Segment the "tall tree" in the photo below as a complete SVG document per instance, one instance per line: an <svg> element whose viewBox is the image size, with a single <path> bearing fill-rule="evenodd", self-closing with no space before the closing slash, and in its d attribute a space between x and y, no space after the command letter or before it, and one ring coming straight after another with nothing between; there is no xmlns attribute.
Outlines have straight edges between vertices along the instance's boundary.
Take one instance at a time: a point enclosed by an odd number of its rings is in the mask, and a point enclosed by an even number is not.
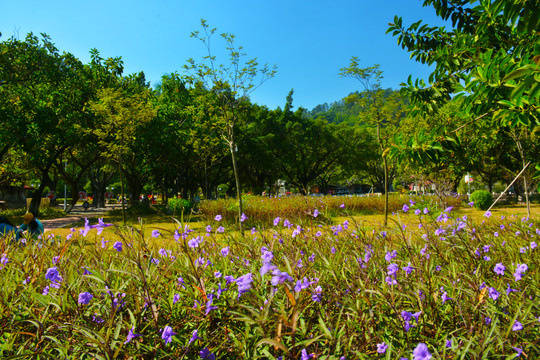
<svg viewBox="0 0 540 360"><path fill-rule="evenodd" d="M220 109L222 138L228 146L231 156L238 200L238 213L240 218L243 211L242 206L242 194L237 161L236 157L237 145L235 133L236 124L242 120L250 94L267 80L273 77L276 71L276 67L271 67L267 64L260 66L256 58L243 62L245 55L243 47L235 45L235 35L222 32L221 37L225 42L229 57L228 64L218 64L216 56L212 52L210 41L217 29L210 28L205 20L201 20L201 25L203 29L203 34L198 31L192 32L191 36L202 41L206 48L208 54L203 57L203 61L199 63L190 58L184 67L190 74L187 78L194 83L199 82L215 94L218 108ZM241 221L239 225L241 230Z"/></svg>
<svg viewBox="0 0 540 360"><path fill-rule="evenodd" d="M38 189L35 191L28 211L38 211L43 192L49 181L49 172L57 160L62 157L66 150L71 147L77 137L77 125L81 120L81 114L86 100L84 83L82 74L83 64L70 53L60 54L48 36L42 35L41 40L30 33L24 41L11 39L1 44L0 77L0 98L8 99L2 111L6 114L3 130L10 133L0 132L1 139L0 154L11 147L21 148L28 158L28 162L36 171L41 180Z"/></svg>
<svg viewBox="0 0 540 360"><path fill-rule="evenodd" d="M133 94L129 94L120 89L104 89L99 91L99 100L90 103L91 108L102 120L100 128L96 129L96 135L98 136L100 144L107 150L107 156L117 164L121 179L121 195L123 201L125 195L123 176L127 160L132 156L132 149L139 146L137 136L139 128L150 122L155 115L155 110L148 101L149 91L143 91ZM122 200L123 222L125 226L126 221L125 206ZM131 195L138 197L139 193Z"/></svg>
<svg viewBox="0 0 540 360"><path fill-rule="evenodd" d="M388 217L388 202L389 174L388 156L390 142L393 137L395 129L401 119L403 112L403 107L399 98L396 94L392 93L388 97L385 91L381 87L382 72L377 65L365 68L361 68L357 57L352 57L349 66L340 69L340 76L352 78L358 81L362 86L364 91L359 94L354 94L349 96L345 101L359 104L361 109L360 116L363 121L374 126L376 131L376 138L378 143L384 171L385 214L385 226L387 225Z"/></svg>

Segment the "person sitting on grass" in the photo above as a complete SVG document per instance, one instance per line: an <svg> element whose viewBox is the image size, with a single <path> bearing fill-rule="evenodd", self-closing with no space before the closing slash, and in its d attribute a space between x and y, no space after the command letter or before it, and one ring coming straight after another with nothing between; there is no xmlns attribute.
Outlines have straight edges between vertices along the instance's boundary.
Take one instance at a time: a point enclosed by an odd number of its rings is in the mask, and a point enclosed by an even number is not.
<svg viewBox="0 0 540 360"><path fill-rule="evenodd" d="M15 236L15 238L18 242L19 235L18 228L11 223L6 217L2 216L0 216L0 236L3 237Z"/></svg>
<svg viewBox="0 0 540 360"><path fill-rule="evenodd" d="M36 218L35 214L30 212L24 215L24 220L23 224L19 228L19 232L22 232L28 230L28 237L37 238L44 233L44 225Z"/></svg>

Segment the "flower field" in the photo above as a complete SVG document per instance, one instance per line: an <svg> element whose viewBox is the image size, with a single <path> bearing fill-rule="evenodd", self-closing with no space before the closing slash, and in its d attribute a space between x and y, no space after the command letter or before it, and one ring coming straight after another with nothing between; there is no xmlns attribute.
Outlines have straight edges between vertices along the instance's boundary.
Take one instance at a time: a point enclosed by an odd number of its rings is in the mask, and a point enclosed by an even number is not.
<svg viewBox="0 0 540 360"><path fill-rule="evenodd" d="M117 240L108 240L102 230L109 225L102 222L72 231L66 238L50 234L40 241L19 245L0 238L0 358L63 359L375 359L485 359L540 358L539 248L540 232L538 219L486 215L481 221L473 221L451 207L436 211L418 202L406 200L398 207L416 221L396 222L388 228L366 229L349 219L335 225L321 220L315 208L307 209L311 218L298 224L284 216L275 217L265 229L253 228L242 236L217 213L202 232L191 231L187 225L178 223L178 230L172 233L155 230L146 238L140 229L115 228Z"/></svg>

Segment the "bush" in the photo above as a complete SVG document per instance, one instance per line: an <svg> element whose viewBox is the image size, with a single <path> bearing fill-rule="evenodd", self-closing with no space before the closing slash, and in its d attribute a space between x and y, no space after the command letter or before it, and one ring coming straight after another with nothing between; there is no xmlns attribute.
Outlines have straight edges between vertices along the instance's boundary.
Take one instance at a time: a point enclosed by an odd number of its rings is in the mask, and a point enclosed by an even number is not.
<svg viewBox="0 0 540 360"><path fill-rule="evenodd" d="M171 212L177 215L179 215L183 212L184 214L188 214L192 211L193 206L192 202L188 201L187 199L177 198L172 198L168 200L168 206Z"/></svg>
<svg viewBox="0 0 540 360"><path fill-rule="evenodd" d="M490 207L493 202L493 198L491 193L489 191L483 190L475 190L471 195L471 199L474 203L474 207L481 210L486 210Z"/></svg>
<svg viewBox="0 0 540 360"><path fill-rule="evenodd" d="M67 216L63 210L63 209L51 207L40 207L39 210L38 219L43 220L48 219L52 219L59 218ZM11 220L15 224L22 223L24 214L26 214L27 210L25 207L17 209L11 209L3 211L0 211L0 216L4 216Z"/></svg>

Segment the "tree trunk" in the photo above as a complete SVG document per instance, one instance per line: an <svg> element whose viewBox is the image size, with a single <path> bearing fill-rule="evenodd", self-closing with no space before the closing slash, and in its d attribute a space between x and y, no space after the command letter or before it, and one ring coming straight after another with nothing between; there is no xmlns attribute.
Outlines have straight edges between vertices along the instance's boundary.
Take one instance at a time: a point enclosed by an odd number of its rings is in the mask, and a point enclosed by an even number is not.
<svg viewBox="0 0 540 360"><path fill-rule="evenodd" d="M386 156L383 157L384 169L384 182L385 202L385 206L384 210L385 212L384 225L387 226L388 222L388 205L389 201L388 186L388 167L387 160Z"/></svg>
<svg viewBox="0 0 540 360"><path fill-rule="evenodd" d="M123 226L127 225L126 224L126 218L125 203L124 198L125 194L124 189L124 180L121 158L119 160L119 167L121 182L121 198L120 198L122 210L123 220Z"/></svg>
<svg viewBox="0 0 540 360"><path fill-rule="evenodd" d="M37 216L39 213L39 209L43 192L50 180L49 176L50 164L47 168L42 171L41 182L39 188L35 190L31 201L28 207L28 212L31 212L36 214Z"/></svg>

